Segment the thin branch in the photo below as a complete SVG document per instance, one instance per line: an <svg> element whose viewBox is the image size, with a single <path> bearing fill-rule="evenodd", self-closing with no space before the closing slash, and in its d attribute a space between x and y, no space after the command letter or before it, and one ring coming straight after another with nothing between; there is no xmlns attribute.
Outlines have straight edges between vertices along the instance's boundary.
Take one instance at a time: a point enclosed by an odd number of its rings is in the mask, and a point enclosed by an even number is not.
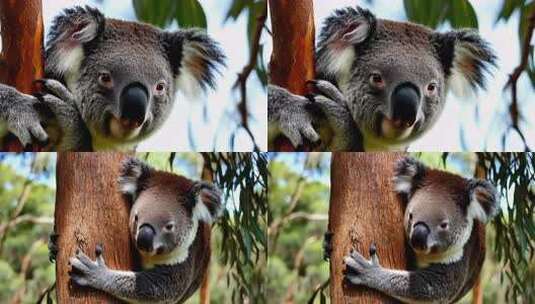
<svg viewBox="0 0 535 304"><path fill-rule="evenodd" d="M54 282L52 285L44 289L41 293L36 303L39 304L43 301L44 297L51 293L55 288L56 287L56 283Z"/></svg>
<svg viewBox="0 0 535 304"><path fill-rule="evenodd" d="M260 47L260 40L267 16L267 4L266 4L257 18L257 22L254 34L250 52L249 62L238 75L237 81L234 85L234 88L240 88L241 100L237 106L241 119L241 127L243 127L252 140L254 147L254 151L260 151L249 125L249 112L247 106L247 80L257 64L257 59Z"/></svg>
<svg viewBox="0 0 535 304"><path fill-rule="evenodd" d="M32 245L25 256L23 258L21 264L21 269L19 275L22 282L21 287L17 290L12 298L9 303L14 304L18 304L22 303L22 299L26 292L27 286L27 280L31 274L32 258L39 246L43 245L46 242L42 239L37 239Z"/></svg>
<svg viewBox="0 0 535 304"><path fill-rule="evenodd" d="M526 152L530 150L529 149L527 142L523 133L520 129L519 123L520 113L518 105L517 92L517 82L521 75L526 69L528 65L529 60L530 48L530 44L535 26L535 8L533 10L528 18L528 23L523 43L521 58L520 64L515 68L510 76L508 81L504 89L511 87L511 104L509 108L509 111L511 119L511 128L518 133L522 140L524 144Z"/></svg>

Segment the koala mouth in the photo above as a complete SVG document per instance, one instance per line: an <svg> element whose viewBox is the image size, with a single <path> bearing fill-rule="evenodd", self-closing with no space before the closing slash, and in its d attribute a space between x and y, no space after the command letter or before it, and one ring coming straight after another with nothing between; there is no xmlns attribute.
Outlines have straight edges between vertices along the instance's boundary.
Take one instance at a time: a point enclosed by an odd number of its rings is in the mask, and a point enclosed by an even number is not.
<svg viewBox="0 0 535 304"><path fill-rule="evenodd" d="M375 126L375 130L378 136L386 139L393 140L398 140L400 141L405 140L415 133L419 126L421 122L417 121L411 123L407 122L402 122L400 119L396 120L392 119L381 113L377 115Z"/></svg>
<svg viewBox="0 0 535 304"><path fill-rule="evenodd" d="M110 113L108 117L106 125L107 127L107 134L113 138L118 139L126 139L124 140L132 139L139 135L146 121L140 122L122 118L118 118L114 115Z"/></svg>

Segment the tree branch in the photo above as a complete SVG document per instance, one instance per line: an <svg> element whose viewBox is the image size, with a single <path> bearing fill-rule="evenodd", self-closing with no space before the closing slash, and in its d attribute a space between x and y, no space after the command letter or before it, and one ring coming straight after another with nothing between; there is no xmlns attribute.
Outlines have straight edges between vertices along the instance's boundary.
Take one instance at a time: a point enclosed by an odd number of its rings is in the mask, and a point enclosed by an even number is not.
<svg viewBox="0 0 535 304"><path fill-rule="evenodd" d="M267 16L267 4L266 4L257 18L257 22L251 47L249 61L239 74L237 80L233 87L235 88L239 88L241 96L241 100L238 104L237 107L241 120L241 125L252 140L254 147L254 151L260 151L249 125L249 113L247 105L247 80L257 64L257 60L260 47L260 40Z"/></svg>
<svg viewBox="0 0 535 304"><path fill-rule="evenodd" d="M519 122L520 114L518 105L517 90L517 82L521 75L526 69L528 65L529 60L530 48L530 44L535 26L535 8L533 10L528 18L528 23L526 32L526 36L524 38L520 64L515 68L510 76L508 81L504 89L511 87L511 103L509 107L509 111L511 119L511 128L516 131L521 138L524 144L526 151L529 151L529 147L523 133L520 129Z"/></svg>

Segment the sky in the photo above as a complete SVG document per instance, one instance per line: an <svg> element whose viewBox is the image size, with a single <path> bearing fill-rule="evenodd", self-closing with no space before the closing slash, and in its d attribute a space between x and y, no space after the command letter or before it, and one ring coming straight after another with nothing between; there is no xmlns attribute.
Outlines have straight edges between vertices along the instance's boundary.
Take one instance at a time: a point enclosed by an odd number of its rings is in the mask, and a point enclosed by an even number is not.
<svg viewBox="0 0 535 304"><path fill-rule="evenodd" d="M137 151L230 151L230 137L235 128L239 117L236 111L236 104L239 100L238 92L231 89L237 78L237 74L247 63L249 56L249 50L246 35L246 15L241 16L237 21L222 22L231 2L230 0L200 0L206 14L208 23L208 33L220 43L227 56L227 68L219 78L217 91L202 95L192 101L178 93L173 110L169 118L161 129L138 146ZM132 1L103 0L102 3L88 0L43 0L45 31L47 35L52 20L62 9L76 5L83 5L88 4L99 8L108 17L119 19L136 21ZM267 150L267 120L266 93L254 74L249 78L248 91L249 110L252 116L251 122L251 128L257 144L261 150ZM249 136L241 129L236 135L235 151L251 151L253 146ZM190 146L188 126L192 126L192 137L195 143L194 147ZM176 25L172 25L170 29L176 29Z"/></svg>
<svg viewBox="0 0 535 304"><path fill-rule="evenodd" d="M509 75L519 63L519 44L517 31L519 16L515 13L508 23L500 22L495 24L496 17L503 0L470 0L477 14L479 23L479 31L484 38L488 40L497 53L499 67L496 71L495 76L488 83L488 91L482 92L473 100L462 100L449 94L444 111L434 127L422 137L410 145L409 151L462 151L466 149L473 151L502 151L501 136L506 128L507 108L510 102L510 91L502 91ZM407 19L403 7L403 0L374 0L372 6L363 0L315 0L314 8L316 32L318 36L323 20L337 8L359 5L368 8L379 18L403 21ZM519 83L519 99L521 106L521 112L525 114L527 123L523 124L524 133L531 148L535 150L535 93L524 73ZM506 151L524 150L519 137L514 134L508 137ZM464 130L464 140L467 146L463 147L460 130ZM446 31L450 29L448 25L440 27L439 31ZM271 52L271 44L266 51Z"/></svg>

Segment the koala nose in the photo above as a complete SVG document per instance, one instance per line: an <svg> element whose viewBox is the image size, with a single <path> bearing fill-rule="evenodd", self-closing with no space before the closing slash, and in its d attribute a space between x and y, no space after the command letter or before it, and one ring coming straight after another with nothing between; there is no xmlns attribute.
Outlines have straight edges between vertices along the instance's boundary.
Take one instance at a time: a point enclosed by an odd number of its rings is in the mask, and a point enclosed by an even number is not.
<svg viewBox="0 0 535 304"><path fill-rule="evenodd" d="M430 232L428 227L426 224L419 222L414 225L410 240L411 244L412 247L416 249L422 250L426 250L427 248L427 238Z"/></svg>
<svg viewBox="0 0 535 304"><path fill-rule="evenodd" d="M133 129L138 127L144 122L148 106L148 96L147 89L142 84L138 83L133 83L124 88L121 94L120 99L121 121L125 127Z"/></svg>
<svg viewBox="0 0 535 304"><path fill-rule="evenodd" d="M419 105L420 95L419 91L416 86L410 83L404 83L397 86L394 90L392 96L392 100L393 115L392 119L396 127L403 128L407 128L411 126L415 123L417 115Z"/></svg>
<svg viewBox="0 0 535 304"><path fill-rule="evenodd" d="M155 231L153 227L148 224L143 224L139 229L137 238L136 242L137 246L140 250L146 251L148 252L152 250L152 246L154 237L155 235Z"/></svg>

